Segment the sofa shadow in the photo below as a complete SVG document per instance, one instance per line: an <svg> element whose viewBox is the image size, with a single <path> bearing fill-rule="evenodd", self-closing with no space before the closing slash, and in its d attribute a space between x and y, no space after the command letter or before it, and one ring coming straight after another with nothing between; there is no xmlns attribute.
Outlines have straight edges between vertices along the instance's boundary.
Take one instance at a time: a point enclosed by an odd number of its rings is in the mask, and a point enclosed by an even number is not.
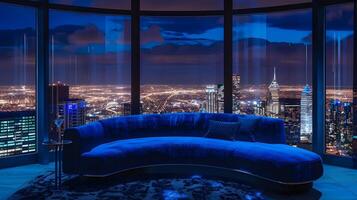
<svg viewBox="0 0 357 200"><path fill-rule="evenodd" d="M296 199L315 200L320 199L322 195L321 192L313 188L312 184L296 185L291 186L289 185L284 185L264 180L260 178L247 174L235 171L213 167L205 166L179 165L168 165L164 166L154 166L138 168L117 173L110 176L96 177L76 176L64 182L63 184L68 190L72 190L78 192L90 192L114 186L119 184L123 184L133 182L146 182L151 180L166 179L178 179L182 178L187 179L194 179L198 177L211 180L216 180L226 182L234 182L251 187L260 192L268 199L292 199L292 200Z"/></svg>

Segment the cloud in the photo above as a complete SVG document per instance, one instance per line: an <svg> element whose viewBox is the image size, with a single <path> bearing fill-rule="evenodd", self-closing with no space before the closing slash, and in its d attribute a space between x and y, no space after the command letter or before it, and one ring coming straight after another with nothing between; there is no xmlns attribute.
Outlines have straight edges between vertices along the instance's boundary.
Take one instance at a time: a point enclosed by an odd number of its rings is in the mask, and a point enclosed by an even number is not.
<svg viewBox="0 0 357 200"><path fill-rule="evenodd" d="M162 43L164 40L161 34L161 27L157 25L153 25L148 28L149 29L143 30L142 29L141 36L141 44L144 45L148 43Z"/></svg>
<svg viewBox="0 0 357 200"><path fill-rule="evenodd" d="M353 4L342 4L344 5L328 6L326 10L326 28L330 30L351 31L352 31L353 27L353 16L354 18L353 11Z"/></svg>
<svg viewBox="0 0 357 200"><path fill-rule="evenodd" d="M100 31L98 27L92 24L86 26L82 29L77 30L70 35L68 37L68 41L72 44L82 45L95 44L103 44L105 40L104 37L104 33L101 31Z"/></svg>
<svg viewBox="0 0 357 200"><path fill-rule="evenodd" d="M50 39L53 37L55 41L53 41L57 44L67 45L71 43L68 40L68 35L70 35L79 30L84 28L83 26L75 25L62 25L54 28L50 29Z"/></svg>
<svg viewBox="0 0 357 200"><path fill-rule="evenodd" d="M222 23L223 16L199 16L179 17L167 16L163 17L142 17L141 26L144 30L152 26L159 26L163 32L177 32L185 34L199 34L204 33L208 30L218 28L223 28L223 21Z"/></svg>
<svg viewBox="0 0 357 200"><path fill-rule="evenodd" d="M209 46L197 45L179 45L167 44L155 47L151 49L142 49L141 60L142 72L142 80L143 84L196 84L223 83L223 42L217 42Z"/></svg>
<svg viewBox="0 0 357 200"><path fill-rule="evenodd" d="M267 15L267 23L270 27L274 27L283 29L302 30L306 31L312 30L312 13L311 9L307 9L305 10L289 11L285 12L270 14Z"/></svg>

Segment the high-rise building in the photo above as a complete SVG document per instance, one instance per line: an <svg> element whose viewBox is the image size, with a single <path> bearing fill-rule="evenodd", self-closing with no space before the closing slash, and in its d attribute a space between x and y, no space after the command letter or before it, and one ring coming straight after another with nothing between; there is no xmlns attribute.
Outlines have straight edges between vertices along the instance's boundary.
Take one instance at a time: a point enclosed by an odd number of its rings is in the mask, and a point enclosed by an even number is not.
<svg viewBox="0 0 357 200"><path fill-rule="evenodd" d="M122 104L123 110L123 115L131 115L131 102L127 102ZM144 112L143 111L143 104L141 101L140 106L140 113Z"/></svg>
<svg viewBox="0 0 357 200"><path fill-rule="evenodd" d="M9 156L18 155L36 152L36 136L37 138L36 131L36 116L35 111L17 111L15 112L0 112L0 158Z"/></svg>
<svg viewBox="0 0 357 200"><path fill-rule="evenodd" d="M240 75L236 74L233 74L232 80L233 82L232 94L233 100L233 113L239 113L240 111Z"/></svg>
<svg viewBox="0 0 357 200"><path fill-rule="evenodd" d="M129 102L125 103L123 103L123 115L130 115L131 113L131 103Z"/></svg>
<svg viewBox="0 0 357 200"><path fill-rule="evenodd" d="M56 82L58 83L50 84L48 87L48 99L47 97L49 104L49 118L50 124L49 139L56 139L58 134L57 133L58 131L56 126L54 122L58 117L59 119L59 111L58 109L60 104L63 104L68 98L69 100L69 86L60 82Z"/></svg>
<svg viewBox="0 0 357 200"><path fill-rule="evenodd" d="M65 84L59 82L54 84L49 85L48 90L48 98L50 105L53 105L53 108L57 108L57 105L61 103L62 103L68 99L69 99L69 86Z"/></svg>
<svg viewBox="0 0 357 200"><path fill-rule="evenodd" d="M85 117L86 111L86 103L84 100L80 99L69 99L64 102L58 105L58 109L59 117L60 118L64 119L63 128L65 129L67 128L80 126L85 124L86 122L86 115Z"/></svg>
<svg viewBox="0 0 357 200"><path fill-rule="evenodd" d="M300 109L300 119L301 123L300 128L300 138L301 142L306 143L312 143L312 91L311 87L307 84L304 88L301 94Z"/></svg>
<svg viewBox="0 0 357 200"><path fill-rule="evenodd" d="M279 95L280 91L280 87L277 81L276 74L276 68L274 68L274 71L273 80L269 86L269 91L267 107L268 114L271 116L277 116L280 112L280 106L279 101L280 97Z"/></svg>
<svg viewBox="0 0 357 200"><path fill-rule="evenodd" d="M286 137L286 143L290 145L299 145L300 143L300 117L301 109L300 102L301 104L300 99L296 98L287 97L283 98L280 98L280 112L279 117L284 120Z"/></svg>
<svg viewBox="0 0 357 200"><path fill-rule="evenodd" d="M218 110L218 89L217 85L207 85L206 88L206 104L205 108L206 112L212 113L216 113Z"/></svg>

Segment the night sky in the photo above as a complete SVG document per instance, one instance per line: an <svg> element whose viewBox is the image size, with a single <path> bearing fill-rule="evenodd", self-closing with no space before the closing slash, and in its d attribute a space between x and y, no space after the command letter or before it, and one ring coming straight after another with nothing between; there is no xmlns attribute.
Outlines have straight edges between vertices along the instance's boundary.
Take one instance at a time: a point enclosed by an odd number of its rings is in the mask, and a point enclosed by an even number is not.
<svg viewBox="0 0 357 200"><path fill-rule="evenodd" d="M51 80L65 82L69 84L130 84L130 16L114 16L57 11L51 9L50 17L51 50L50 54L53 65ZM141 17L141 42L142 84L206 84L223 82L223 16L207 16L203 17ZM279 83L293 85L311 83L311 10L300 10L278 13L236 16L234 20L234 72L241 74L242 84L266 84L271 81L274 66L277 70ZM35 49L36 39L35 22L35 13L33 9L4 4L0 4L0 53L1 85L24 84L34 83ZM333 66L339 66L344 69L334 77L339 80L338 84L345 85L351 84L352 57L353 23L352 4L345 6L340 6L327 9L327 61L328 65L327 72L333 72ZM209 10L220 6L217 0L206 0L205 2L194 1L204 5L202 9ZM83 6L89 6L94 5L102 7L110 5L115 1L95 1L101 5L94 4L89 0L87 5L80 1L65 1L61 2L79 2ZM171 10L168 4L151 4L147 2L159 2L163 0L151 0L142 4L142 8L150 10L150 5L161 5L163 9ZM181 2L182 7L177 10L187 10L196 6L186 7L190 1L186 0ZM308 53L307 60L308 72L306 81L305 64L305 52L306 48ZM27 43L27 51L23 50L24 33ZM334 49L342 49L341 54L334 55ZM328 76L329 84L333 82L333 76ZM129 6L122 1L121 7ZM27 60L23 59L23 54L27 54ZM246 5L242 2L241 6L254 6ZM176 3L170 1L171 5ZM292 0L288 2L298 2Z"/></svg>

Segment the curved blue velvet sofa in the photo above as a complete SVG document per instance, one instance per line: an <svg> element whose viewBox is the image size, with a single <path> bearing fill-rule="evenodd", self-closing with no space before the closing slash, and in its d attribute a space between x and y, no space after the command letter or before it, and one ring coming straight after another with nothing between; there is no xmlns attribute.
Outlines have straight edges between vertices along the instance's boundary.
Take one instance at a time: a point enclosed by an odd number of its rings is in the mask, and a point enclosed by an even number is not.
<svg viewBox="0 0 357 200"><path fill-rule="evenodd" d="M256 116L229 114L186 113L179 114L143 115L126 116L103 120L78 127L67 129L65 133L65 139L71 139L73 143L64 147L63 168L65 173L95 176L106 176L120 171L154 165L183 164L209 166L240 171L282 184L299 184L310 183L322 176L323 171L322 162L320 156L307 150L289 146L285 144L285 134L283 120ZM240 122L240 130L247 134L252 133L256 142L238 141L231 141L204 137L208 128L209 120L229 122Z"/></svg>

